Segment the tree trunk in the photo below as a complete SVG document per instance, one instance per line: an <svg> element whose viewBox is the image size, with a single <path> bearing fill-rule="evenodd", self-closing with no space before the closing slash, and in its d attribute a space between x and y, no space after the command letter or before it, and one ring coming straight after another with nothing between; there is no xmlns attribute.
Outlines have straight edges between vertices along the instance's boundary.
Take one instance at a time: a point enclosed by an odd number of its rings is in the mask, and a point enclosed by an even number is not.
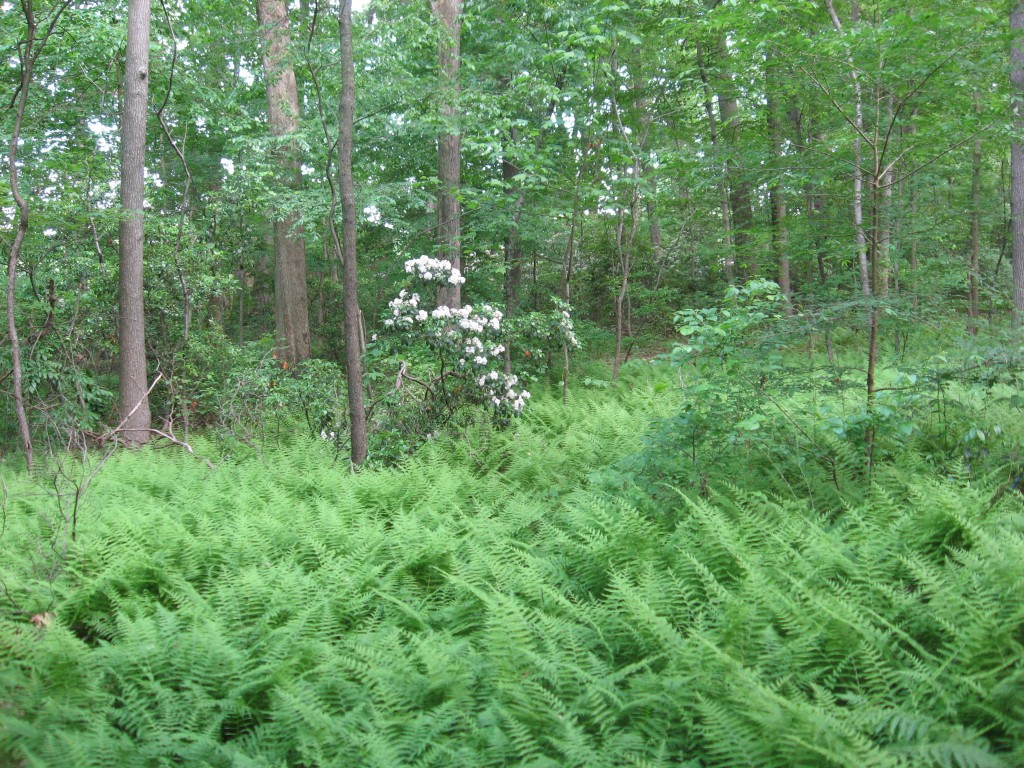
<svg viewBox="0 0 1024 768"><path fill-rule="evenodd" d="M787 315L793 315L790 263L787 250L788 246L788 234L786 222L787 209L785 197L779 178L785 157L782 133L782 122L779 115L778 95L775 91L774 65L769 59L766 63L766 86L768 121L773 150L778 166L774 170L769 190L772 251L778 265L779 286L787 301L785 311Z"/></svg>
<svg viewBox="0 0 1024 768"><path fill-rule="evenodd" d="M310 355L310 332L308 314L307 271L304 237L301 228L297 226L299 212L290 212L282 220L274 222L275 276L275 321L278 351L283 360L292 365L308 359ZM257 0L257 13L262 35L266 45L263 56L263 65L266 81L269 131L273 137L285 137L298 131L299 107L297 85L294 70L287 61L290 40L286 4L284 0ZM280 151L278 161L288 186L297 187L301 181L300 163L294 147L286 146Z"/></svg>
<svg viewBox="0 0 1024 768"><path fill-rule="evenodd" d="M23 393L23 377L20 342L15 317L17 269L21 249L29 227L30 210L27 202L20 193L17 154L22 126L35 63L46 37L36 49L37 24L33 2L29 0L21 5L26 23L26 36L21 50L19 90L14 124L9 149L9 178L12 196L18 211L18 223L15 237L9 252L6 291L6 310L7 330L11 345L12 369L12 384L19 434L28 471L32 471L34 456L33 446ZM59 17L65 6L56 12Z"/></svg>
<svg viewBox="0 0 1024 768"><path fill-rule="evenodd" d="M1015 326L1024 325L1024 145L1015 140L1011 145L1011 217L1014 315ZM1010 26L1016 37L1011 48L1011 80L1016 92L1013 104L1013 125L1017 136L1024 134L1024 53L1024 1L1016 5L1011 13Z"/></svg>
<svg viewBox="0 0 1024 768"><path fill-rule="evenodd" d="M877 229L874 234L876 251L878 278L874 290L879 297L889 296L892 271L891 250L893 220L892 211L893 187L893 176L892 165L885 162L886 145L878 146L873 147L876 160L872 179L881 193L875 196L874 202L877 207L875 220ZM887 106L887 124L891 125L894 119L893 100L890 94ZM880 121L882 112L881 107L882 96L880 87L876 100Z"/></svg>
<svg viewBox="0 0 1024 768"><path fill-rule="evenodd" d="M506 319L513 317L518 312L520 286L522 277L522 255L519 231L519 222L524 200L523 192L516 188L515 179L520 170L510 157L510 148L516 141L516 129L512 126L502 160L502 177L505 193L513 201L511 215L505 238L504 259L504 288L506 312ZM506 339L503 359L505 374L511 374L512 369L511 350L512 344Z"/></svg>
<svg viewBox="0 0 1024 768"><path fill-rule="evenodd" d="M855 99L855 136L853 141L854 161L854 212L855 242L860 272L860 279L863 296L868 297L872 295L872 278L870 272L867 243L864 227L863 188L863 165L862 136L864 127L862 90L858 71L854 63L852 54L848 54L848 60L851 68L850 75L854 85ZM824 0L835 30L842 34L842 23L834 7L833 0ZM851 6L852 22L857 23L859 15L859 9L855 1Z"/></svg>
<svg viewBox="0 0 1024 768"><path fill-rule="evenodd" d="M751 278L756 276L758 268L756 255L750 245L750 232L753 222L749 182L740 177L739 169L741 164L736 162L735 158L730 158L726 164L728 180L728 196L734 245L737 261L744 277ZM722 137L732 152L738 146L740 125L739 108L738 100L734 96L718 94L719 110L722 127Z"/></svg>
<svg viewBox="0 0 1024 768"><path fill-rule="evenodd" d="M972 335L976 335L978 331L978 319L980 315L979 300L981 192L981 170L983 151L983 142L979 136L974 143L972 162L972 175L971 198L972 203L971 218L971 233L969 261L969 287L968 332ZM976 110L980 112L980 104L976 93Z"/></svg>
<svg viewBox="0 0 1024 768"><path fill-rule="evenodd" d="M454 268L461 269L461 234L459 193L461 168L461 138L457 123L459 116L458 98L460 89L459 84L462 0L431 0L431 9L442 25L439 47L439 66L442 96L440 114L445 129L439 138L438 167L439 188L438 195L438 228L439 258L449 260ZM461 285L449 285L438 288L438 304L456 308L461 307Z"/></svg>
<svg viewBox="0 0 1024 768"><path fill-rule="evenodd" d="M502 160L502 177L506 195L512 200L512 212L505 238L505 272L504 287L507 318L517 313L519 302L519 293L522 275L522 255L519 226L524 198L522 191L516 188L515 178L521 171L511 158L507 147ZM514 127L510 129L509 144L514 146L517 136L516 130Z"/></svg>
<svg viewBox="0 0 1024 768"><path fill-rule="evenodd" d="M145 151L149 70L150 0L129 0L123 110L121 122L121 172L120 195L122 210L119 245L119 290L120 298L119 321L120 369L119 408L124 441L130 446L138 446L148 441L151 427L145 347L145 328L143 272Z"/></svg>
<svg viewBox="0 0 1024 768"><path fill-rule="evenodd" d="M735 249L731 224L731 215L726 180L728 175L726 166L720 162L720 146L711 90L703 58L702 47L699 42L696 49L697 61L703 88L705 113L708 121L710 138L712 143L712 153L715 160L716 169L720 167L721 174L718 183L719 199L722 219L723 237L726 250L723 266L727 282L731 285L735 283Z"/></svg>
<svg viewBox="0 0 1024 768"><path fill-rule="evenodd" d="M624 212L620 207L618 211L616 233L616 243L620 266L621 278L619 290L616 296L615 303L616 331L612 381L616 384L622 361L622 346L625 330L632 334L631 322L628 313L629 284L631 270L634 242L639 223L639 176L640 172L638 159L634 159L632 174L634 184L631 193L630 207L631 223L628 239L623 243Z"/></svg>
<svg viewBox="0 0 1024 768"><path fill-rule="evenodd" d="M339 145L338 177L341 198L344 254L343 273L344 317L347 383L350 418L351 460L354 465L362 464L367 455L367 438L361 366L360 311L358 303L358 284L356 210L352 164L352 152L355 97L355 82L352 35L352 0L342 0L339 12L339 24L342 59L342 91L339 112Z"/></svg>

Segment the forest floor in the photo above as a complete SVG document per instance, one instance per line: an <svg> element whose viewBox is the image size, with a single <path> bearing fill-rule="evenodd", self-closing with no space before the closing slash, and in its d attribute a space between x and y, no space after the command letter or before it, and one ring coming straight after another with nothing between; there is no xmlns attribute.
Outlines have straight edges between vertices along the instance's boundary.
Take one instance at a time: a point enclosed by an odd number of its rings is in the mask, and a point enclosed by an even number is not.
<svg viewBox="0 0 1024 768"><path fill-rule="evenodd" d="M1024 607L1016 597L1024 580L1024 511L1018 493L996 497L1002 477L928 461L915 445L894 443L869 479L859 449L845 448L835 428L814 438L829 455L779 449L803 439L782 431L803 400L794 393L775 422L728 434L702 458L695 453L676 371L636 360L615 389L574 389L566 406L557 395L536 398L526 416L504 432L481 426L430 443L397 469L351 473L329 444L295 434L266 446L260 454L205 463L183 452L152 449L115 455L103 468L78 506L74 541L65 507L24 478L8 478L0 571L0 765L55 766L725 766L749 765L1010 766L1024 764ZM213 458L215 446L199 441L197 451ZM766 452L756 439L779 442Z"/></svg>

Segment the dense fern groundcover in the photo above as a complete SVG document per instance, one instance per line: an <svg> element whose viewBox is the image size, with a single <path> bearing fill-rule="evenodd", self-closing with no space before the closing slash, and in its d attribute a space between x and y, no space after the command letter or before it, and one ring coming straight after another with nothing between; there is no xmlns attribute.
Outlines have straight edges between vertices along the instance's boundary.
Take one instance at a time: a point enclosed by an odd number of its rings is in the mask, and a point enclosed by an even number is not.
<svg viewBox="0 0 1024 768"><path fill-rule="evenodd" d="M647 423L679 406L672 388L640 376L614 392L537 401L528 415L509 430L431 444L399 469L348 474L326 444L297 439L212 470L191 456L148 451L119 455L104 468L80 509L77 541L55 554L49 498L10 483L0 572L6 591L0 614L0 764L32 766L378 766L1024 766L1024 518L1016 493L990 504L991 491L955 477L929 477L888 469L858 503L824 510L806 501L715 484L702 495L681 491L647 505L642 494L616 494L621 474L599 472L638 448ZM50 610L54 621L36 628L25 614Z"/></svg>

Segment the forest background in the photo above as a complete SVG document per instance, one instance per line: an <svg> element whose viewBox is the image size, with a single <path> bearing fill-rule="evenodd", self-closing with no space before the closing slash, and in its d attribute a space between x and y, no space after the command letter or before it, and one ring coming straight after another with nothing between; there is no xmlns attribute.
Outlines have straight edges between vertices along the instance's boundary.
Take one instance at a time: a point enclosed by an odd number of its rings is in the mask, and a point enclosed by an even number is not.
<svg viewBox="0 0 1024 768"><path fill-rule="evenodd" d="M1024 575L1022 371L1024 366L1024 3L863 0L584 0L494 3L454 0L192 2L7 0L0 5L0 42L8 84L0 116L8 182L0 191L0 243L7 254L5 343L0 347L0 545L0 765L379 765L1010 766L1024 763Z"/></svg>

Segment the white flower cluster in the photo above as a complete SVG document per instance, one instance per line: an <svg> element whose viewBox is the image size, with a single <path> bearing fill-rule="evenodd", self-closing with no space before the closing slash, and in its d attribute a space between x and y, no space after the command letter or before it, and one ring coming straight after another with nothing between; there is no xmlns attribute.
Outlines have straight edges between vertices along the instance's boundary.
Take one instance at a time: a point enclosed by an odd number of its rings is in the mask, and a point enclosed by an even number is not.
<svg viewBox="0 0 1024 768"><path fill-rule="evenodd" d="M421 295L403 289L396 298L389 303L390 315L384 321L385 327L420 333L436 351L456 357L455 369L472 375L472 380L480 390L482 399L501 411L519 414L530 397L529 392L521 388L518 376L501 373L494 368L502 362L506 347L501 341L503 312L489 304L471 305L456 309L443 305L430 311L420 308ZM431 274L436 279L437 260L424 261L428 256L405 263L407 271ZM452 277L460 277L457 271L451 271Z"/></svg>
<svg viewBox="0 0 1024 768"><path fill-rule="evenodd" d="M405 261L405 271L418 277L427 282L447 283L453 285L465 284L466 280L458 269L454 268L451 261L444 259L438 259L424 255L418 258Z"/></svg>
<svg viewBox="0 0 1024 768"><path fill-rule="evenodd" d="M409 294L407 290L402 289L397 297L387 304L392 315L383 321L386 328L403 327L411 327L417 322L424 322L428 316L425 310L419 310L420 297L418 293Z"/></svg>
<svg viewBox="0 0 1024 768"><path fill-rule="evenodd" d="M521 412L527 400L531 399L531 392L521 388L518 392L514 389L519 385L519 378L512 374L505 374L492 370L476 378L476 383L486 394L489 400L496 408L500 408L504 404L517 414Z"/></svg>
<svg viewBox="0 0 1024 768"><path fill-rule="evenodd" d="M575 333L571 315L568 310L561 310L562 317L559 321L559 328L563 339L568 346L575 349L579 348L580 344L579 340Z"/></svg>

